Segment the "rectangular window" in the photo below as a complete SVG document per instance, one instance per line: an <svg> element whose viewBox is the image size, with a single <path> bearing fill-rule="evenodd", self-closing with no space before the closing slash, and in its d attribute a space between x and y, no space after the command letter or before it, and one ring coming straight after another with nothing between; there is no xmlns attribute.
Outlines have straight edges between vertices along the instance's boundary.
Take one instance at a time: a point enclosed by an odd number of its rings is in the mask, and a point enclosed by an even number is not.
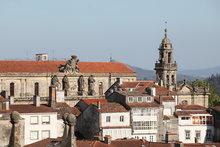
<svg viewBox="0 0 220 147"><path fill-rule="evenodd" d="M189 117L181 117L181 120L189 120L191 118Z"/></svg>
<svg viewBox="0 0 220 147"><path fill-rule="evenodd" d="M190 130L185 130L185 139L188 139L186 140L190 139Z"/></svg>
<svg viewBox="0 0 220 147"><path fill-rule="evenodd" d="M147 102L151 102L152 100L152 98L148 96L147 98Z"/></svg>
<svg viewBox="0 0 220 147"><path fill-rule="evenodd" d="M150 136L150 142L153 142L153 136Z"/></svg>
<svg viewBox="0 0 220 147"><path fill-rule="evenodd" d="M134 121L133 124L133 129L136 130L153 130L157 129L157 122L155 121Z"/></svg>
<svg viewBox="0 0 220 147"><path fill-rule="evenodd" d="M128 97L128 102L132 103L133 101L133 97Z"/></svg>
<svg viewBox="0 0 220 147"><path fill-rule="evenodd" d="M38 140L39 138L39 136L38 131L31 131L30 134L30 140Z"/></svg>
<svg viewBox="0 0 220 147"><path fill-rule="evenodd" d="M42 133L42 139L49 138L50 138L50 131L48 130L43 130Z"/></svg>
<svg viewBox="0 0 220 147"><path fill-rule="evenodd" d="M30 119L30 123L31 125L35 125L38 124L38 116L31 116Z"/></svg>
<svg viewBox="0 0 220 147"><path fill-rule="evenodd" d="M142 97L138 97L138 102L142 102L142 100L143 102Z"/></svg>
<svg viewBox="0 0 220 147"><path fill-rule="evenodd" d="M207 140L211 140L212 138L212 131L210 130L206 130L206 138Z"/></svg>
<svg viewBox="0 0 220 147"><path fill-rule="evenodd" d="M120 116L120 122L124 122L124 116Z"/></svg>
<svg viewBox="0 0 220 147"><path fill-rule="evenodd" d="M201 131L200 130L196 130L195 133L195 134L196 137L199 141L201 136Z"/></svg>
<svg viewBox="0 0 220 147"><path fill-rule="evenodd" d="M50 116L42 116L42 124L50 124Z"/></svg>
<svg viewBox="0 0 220 147"><path fill-rule="evenodd" d="M106 122L110 122L111 121L111 117L110 116L106 116Z"/></svg>

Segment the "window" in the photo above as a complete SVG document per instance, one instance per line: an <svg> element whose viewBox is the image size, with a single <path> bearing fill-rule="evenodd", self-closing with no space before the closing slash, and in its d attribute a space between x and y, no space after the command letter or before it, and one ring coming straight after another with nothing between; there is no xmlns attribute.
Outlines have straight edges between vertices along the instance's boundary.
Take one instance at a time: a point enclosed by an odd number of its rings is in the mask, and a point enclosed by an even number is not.
<svg viewBox="0 0 220 147"><path fill-rule="evenodd" d="M157 129L157 122L155 121L134 121L133 124L133 129L136 130L152 130Z"/></svg>
<svg viewBox="0 0 220 147"><path fill-rule="evenodd" d="M103 82L100 82L99 85L99 95L103 95Z"/></svg>
<svg viewBox="0 0 220 147"><path fill-rule="evenodd" d="M111 121L111 117L110 116L106 116L106 122L110 122Z"/></svg>
<svg viewBox="0 0 220 147"><path fill-rule="evenodd" d="M210 130L206 130L206 139L208 140L212 139L212 131Z"/></svg>
<svg viewBox="0 0 220 147"><path fill-rule="evenodd" d="M196 130L195 133L196 138L199 140L201 136L201 131L200 130Z"/></svg>
<svg viewBox="0 0 220 147"><path fill-rule="evenodd" d="M50 138L50 131L48 130L43 130L42 133L42 139L49 138Z"/></svg>
<svg viewBox="0 0 220 147"><path fill-rule="evenodd" d="M153 136L150 136L150 142L153 142Z"/></svg>
<svg viewBox="0 0 220 147"><path fill-rule="evenodd" d="M212 125L213 124L212 120L213 122L213 117L211 116L193 116L192 118L192 122L193 124L208 125Z"/></svg>
<svg viewBox="0 0 220 147"><path fill-rule="evenodd" d="M147 97L147 102L151 102L152 101L151 97Z"/></svg>
<svg viewBox="0 0 220 147"><path fill-rule="evenodd" d="M39 138L39 136L38 131L31 131L30 134L30 140L38 140Z"/></svg>
<svg viewBox="0 0 220 147"><path fill-rule="evenodd" d="M124 116L120 116L120 122L124 122Z"/></svg>
<svg viewBox="0 0 220 147"><path fill-rule="evenodd" d="M35 96L39 96L39 83L37 82L34 84Z"/></svg>
<svg viewBox="0 0 220 147"><path fill-rule="evenodd" d="M142 97L138 97L138 102L142 102L142 100L143 102Z"/></svg>
<svg viewBox="0 0 220 147"><path fill-rule="evenodd" d="M185 130L185 139L190 139L190 130Z"/></svg>
<svg viewBox="0 0 220 147"><path fill-rule="evenodd" d="M189 120L191 118L189 117L181 117L181 120Z"/></svg>
<svg viewBox="0 0 220 147"><path fill-rule="evenodd" d="M133 97L128 97L128 102L133 102Z"/></svg>
<svg viewBox="0 0 220 147"><path fill-rule="evenodd" d="M38 124L38 116L31 116L30 119L30 123L31 125L35 125Z"/></svg>
<svg viewBox="0 0 220 147"><path fill-rule="evenodd" d="M48 116L43 116L42 119L42 124L50 124L50 117Z"/></svg>
<svg viewBox="0 0 220 147"><path fill-rule="evenodd" d="M14 85L16 85L12 82L11 84L10 82L10 96L14 96Z"/></svg>
<svg viewBox="0 0 220 147"><path fill-rule="evenodd" d="M188 104L187 100L183 100L182 103L183 105L187 105Z"/></svg>

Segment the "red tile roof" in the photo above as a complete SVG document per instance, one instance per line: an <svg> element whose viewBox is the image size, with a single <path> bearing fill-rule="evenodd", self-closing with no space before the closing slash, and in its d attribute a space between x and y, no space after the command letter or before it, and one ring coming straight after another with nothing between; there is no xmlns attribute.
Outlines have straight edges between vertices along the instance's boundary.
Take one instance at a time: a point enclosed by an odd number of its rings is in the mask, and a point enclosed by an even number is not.
<svg viewBox="0 0 220 147"><path fill-rule="evenodd" d="M97 102L103 103L107 103L108 102L107 99L103 98L83 98L82 101L83 101L87 104L89 105L90 104L97 104Z"/></svg>
<svg viewBox="0 0 220 147"><path fill-rule="evenodd" d="M71 113L75 115L76 116L78 116L82 113L75 107L70 107L67 103L63 102L64 103L59 102L61 103L56 103L55 106L56 106L56 110L58 113L59 114L58 117L59 118L61 119L63 115L63 114L67 113Z"/></svg>
<svg viewBox="0 0 220 147"><path fill-rule="evenodd" d="M52 109L52 108L45 105L41 105L38 107L37 107L33 105L24 104L22 105L10 105L10 109L13 111L18 111L20 113L45 113L52 112L56 112L56 111Z"/></svg>
<svg viewBox="0 0 220 147"><path fill-rule="evenodd" d="M0 100L6 100L4 97L0 96Z"/></svg>
<svg viewBox="0 0 220 147"><path fill-rule="evenodd" d="M205 110L208 108L198 105L178 105L177 104L176 109L189 110Z"/></svg>
<svg viewBox="0 0 220 147"><path fill-rule="evenodd" d="M120 85L122 89L123 88L135 88L135 91L140 92L145 92L145 88L148 87L155 87L156 89L156 95L176 95L176 93L172 91L170 91L164 87L160 86L154 83L156 82L152 81L136 81L134 82L124 82Z"/></svg>
<svg viewBox="0 0 220 147"><path fill-rule="evenodd" d="M163 96L159 97L157 96L153 98L158 102L160 102L160 98L162 98L163 101L175 101L175 99L171 96Z"/></svg>
<svg viewBox="0 0 220 147"><path fill-rule="evenodd" d="M208 112L204 111L176 111L174 114L177 116L189 116L195 114L210 114Z"/></svg>
<svg viewBox="0 0 220 147"><path fill-rule="evenodd" d="M66 61L9 61L4 60L0 61L0 73L18 73L22 72L27 73L46 73L59 72L59 67L66 64ZM134 71L124 64L123 63L103 62L79 62L79 64L80 72L85 73L135 73Z"/></svg>
<svg viewBox="0 0 220 147"><path fill-rule="evenodd" d="M154 102L148 102L150 103L145 102L143 103L127 103L128 106L133 107L159 107L160 105L158 103Z"/></svg>
<svg viewBox="0 0 220 147"><path fill-rule="evenodd" d="M124 107L121 105L120 104L111 102L112 103L101 103L100 105L100 109L98 109L99 111L103 113L116 112L128 112L128 110Z"/></svg>

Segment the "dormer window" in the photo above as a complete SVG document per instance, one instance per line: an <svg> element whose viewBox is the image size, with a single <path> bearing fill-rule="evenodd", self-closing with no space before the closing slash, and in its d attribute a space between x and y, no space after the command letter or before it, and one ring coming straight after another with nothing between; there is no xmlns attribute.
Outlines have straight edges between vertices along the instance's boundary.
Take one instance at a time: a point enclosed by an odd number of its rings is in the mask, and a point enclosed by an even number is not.
<svg viewBox="0 0 220 147"><path fill-rule="evenodd" d="M130 96L129 98L128 96L128 102L132 103L134 100L132 99L134 98Z"/></svg>
<svg viewBox="0 0 220 147"><path fill-rule="evenodd" d="M151 102L152 100L152 98L148 96L147 98L147 102Z"/></svg>
<svg viewBox="0 0 220 147"><path fill-rule="evenodd" d="M138 102L142 102L143 101L142 97L138 97Z"/></svg>

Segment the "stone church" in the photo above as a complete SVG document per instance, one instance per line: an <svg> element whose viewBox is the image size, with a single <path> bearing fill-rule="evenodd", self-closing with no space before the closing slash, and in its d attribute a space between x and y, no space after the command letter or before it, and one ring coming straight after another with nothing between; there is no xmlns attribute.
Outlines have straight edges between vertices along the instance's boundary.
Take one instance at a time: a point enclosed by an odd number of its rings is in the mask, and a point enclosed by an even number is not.
<svg viewBox="0 0 220 147"><path fill-rule="evenodd" d="M63 91L67 98L94 96L103 96L105 91L119 78L124 81L136 81L136 73L124 64L123 63L103 62L79 62L77 56L73 56L67 61L47 61L47 54L37 54L37 61L10 61L4 60L0 61L0 89L1 95L7 98L9 97L13 97L15 101L20 100L31 100L35 96L39 96L43 99L47 99L49 96L49 86L55 86L58 91Z"/></svg>
<svg viewBox="0 0 220 147"><path fill-rule="evenodd" d="M156 82L161 86L163 86L172 91L178 92L177 93L178 97L177 104L186 104L190 105L193 104L197 104L206 107L208 107L208 101L210 93L209 92L209 88L205 87L194 87L188 84L186 84L185 79L182 83L177 83L177 64L173 56L173 47L171 42L168 37L167 33L167 29L165 29L165 35L159 47L159 57L158 61L156 61L154 70L156 71Z"/></svg>

